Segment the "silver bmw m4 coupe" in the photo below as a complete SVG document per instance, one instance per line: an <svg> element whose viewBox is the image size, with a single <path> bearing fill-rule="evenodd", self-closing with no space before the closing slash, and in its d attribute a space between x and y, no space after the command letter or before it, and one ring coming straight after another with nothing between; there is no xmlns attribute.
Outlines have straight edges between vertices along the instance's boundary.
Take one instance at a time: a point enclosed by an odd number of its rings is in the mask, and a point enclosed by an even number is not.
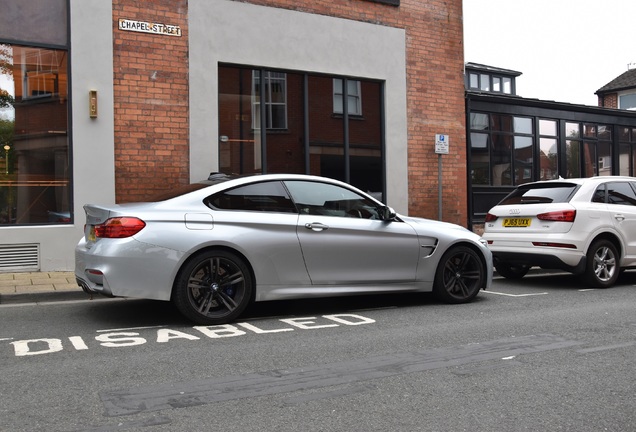
<svg viewBox="0 0 636 432"><path fill-rule="evenodd" d="M446 303L464 303L473 300L481 289L487 289L492 281L492 255L478 235L458 225L400 215L373 197L343 182L315 176L274 174L232 178L216 174L206 180L153 202L103 206L91 204L84 206L86 217L85 234L76 247L75 273L78 284L87 292L113 296L171 301L184 316L197 323L208 325L222 324L235 320L251 302L298 298L339 296L369 293L432 292Z"/></svg>

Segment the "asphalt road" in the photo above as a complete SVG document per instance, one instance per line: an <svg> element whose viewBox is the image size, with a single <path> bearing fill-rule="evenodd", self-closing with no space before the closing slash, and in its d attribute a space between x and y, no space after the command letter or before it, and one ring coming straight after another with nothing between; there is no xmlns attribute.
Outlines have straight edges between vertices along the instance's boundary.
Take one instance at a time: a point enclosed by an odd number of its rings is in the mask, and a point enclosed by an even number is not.
<svg viewBox="0 0 636 432"><path fill-rule="evenodd" d="M322 431L636 431L636 272L625 272L616 287L606 290L588 290L570 275L531 276L517 282L496 279L491 292L482 292L473 304L452 306L437 303L431 295L401 295L268 303L253 307L240 322L220 327L195 326L183 320L167 303L136 300L102 300L0 306L0 431L13 431Z"/></svg>

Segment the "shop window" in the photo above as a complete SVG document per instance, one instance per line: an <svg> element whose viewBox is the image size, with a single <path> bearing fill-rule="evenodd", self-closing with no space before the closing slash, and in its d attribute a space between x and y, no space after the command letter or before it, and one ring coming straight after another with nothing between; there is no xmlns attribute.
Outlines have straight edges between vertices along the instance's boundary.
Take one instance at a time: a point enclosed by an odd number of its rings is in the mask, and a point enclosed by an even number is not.
<svg viewBox="0 0 636 432"><path fill-rule="evenodd" d="M0 133L2 160L0 176L0 225L13 224L19 225L28 224L72 223L70 187L68 124L68 56L66 50L13 44L0 45L0 92L4 95L0 117Z"/></svg>
<svg viewBox="0 0 636 432"><path fill-rule="evenodd" d="M338 179L350 183L382 200L384 195L383 128L382 82L362 80L351 80L340 77L255 69L247 67L221 66L219 70L219 167L222 172L243 174L264 173L306 173ZM267 122L267 130L262 132L258 126L263 115ZM345 94L347 99L348 116L342 115ZM261 88L260 73L265 77ZM263 92L265 103L261 105L260 100Z"/></svg>
<svg viewBox="0 0 636 432"><path fill-rule="evenodd" d="M611 128L606 125L591 123L580 123L566 122L566 134L569 139L566 142L566 150L567 178L584 177L588 177L600 175L612 175L613 171L612 164L612 141ZM598 163L602 160L603 164Z"/></svg>
<svg viewBox="0 0 636 432"><path fill-rule="evenodd" d="M520 117L494 113L489 114L476 112L470 112L470 173L472 185L511 186L529 182L535 180L535 166L533 126L533 119L529 117Z"/></svg>
<svg viewBox="0 0 636 432"><path fill-rule="evenodd" d="M546 119L539 119L539 168L539 176L538 180L546 180L555 179L559 177L558 164L558 123L556 120Z"/></svg>
<svg viewBox="0 0 636 432"><path fill-rule="evenodd" d="M624 127L620 127L618 135L620 144L619 145L620 152L619 155L619 175L633 176L636 175L636 151L636 128Z"/></svg>

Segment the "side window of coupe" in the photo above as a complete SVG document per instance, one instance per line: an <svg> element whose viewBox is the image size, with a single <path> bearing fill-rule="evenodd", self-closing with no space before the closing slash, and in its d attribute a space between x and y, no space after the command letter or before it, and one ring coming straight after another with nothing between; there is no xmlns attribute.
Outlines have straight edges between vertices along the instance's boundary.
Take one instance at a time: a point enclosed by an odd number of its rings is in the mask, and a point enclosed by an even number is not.
<svg viewBox="0 0 636 432"><path fill-rule="evenodd" d="M380 219L378 209L378 205L373 201L345 188L335 185L317 182L299 181L286 181L285 184L290 192L301 214L306 214L341 217L347 217L369 219Z"/></svg>
<svg viewBox="0 0 636 432"><path fill-rule="evenodd" d="M613 182L607 184L608 192L608 203L618 205L636 205L636 195L631 185L627 182Z"/></svg>
<svg viewBox="0 0 636 432"><path fill-rule="evenodd" d="M205 205L213 209L246 211L253 211L276 212L293 213L297 212L296 208L282 184L278 181L272 181L253 184L242 186L213 195L204 200Z"/></svg>

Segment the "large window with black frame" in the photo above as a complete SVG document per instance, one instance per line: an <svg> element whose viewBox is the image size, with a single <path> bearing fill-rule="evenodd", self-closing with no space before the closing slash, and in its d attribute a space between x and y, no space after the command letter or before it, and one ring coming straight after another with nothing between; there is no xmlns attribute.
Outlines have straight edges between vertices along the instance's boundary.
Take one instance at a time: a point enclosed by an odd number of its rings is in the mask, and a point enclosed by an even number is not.
<svg viewBox="0 0 636 432"><path fill-rule="evenodd" d="M593 123L565 122L565 146L566 168L566 178L589 177L599 175L612 175L612 128L607 125Z"/></svg>
<svg viewBox="0 0 636 432"><path fill-rule="evenodd" d="M619 126L619 150L620 154L619 159L619 167L620 175L631 176L636 176L636 128L621 126Z"/></svg>
<svg viewBox="0 0 636 432"><path fill-rule="evenodd" d="M0 17L0 225L63 224L72 223L71 204L68 121L68 75L67 2L63 0L50 1L43 5L38 2L27 2L12 0L7 2Z"/></svg>
<svg viewBox="0 0 636 432"><path fill-rule="evenodd" d="M384 149L383 82L371 80L279 70L260 69L230 65L219 66L219 159L221 172L242 174L261 173L302 173L319 175L342 180L370 193L380 199L384 199Z"/></svg>
<svg viewBox="0 0 636 432"><path fill-rule="evenodd" d="M500 186L514 186L535 180L534 166L533 133L533 118L495 113L483 113L473 112L470 116L470 140L471 164L470 171L472 184L477 186L481 185Z"/></svg>

